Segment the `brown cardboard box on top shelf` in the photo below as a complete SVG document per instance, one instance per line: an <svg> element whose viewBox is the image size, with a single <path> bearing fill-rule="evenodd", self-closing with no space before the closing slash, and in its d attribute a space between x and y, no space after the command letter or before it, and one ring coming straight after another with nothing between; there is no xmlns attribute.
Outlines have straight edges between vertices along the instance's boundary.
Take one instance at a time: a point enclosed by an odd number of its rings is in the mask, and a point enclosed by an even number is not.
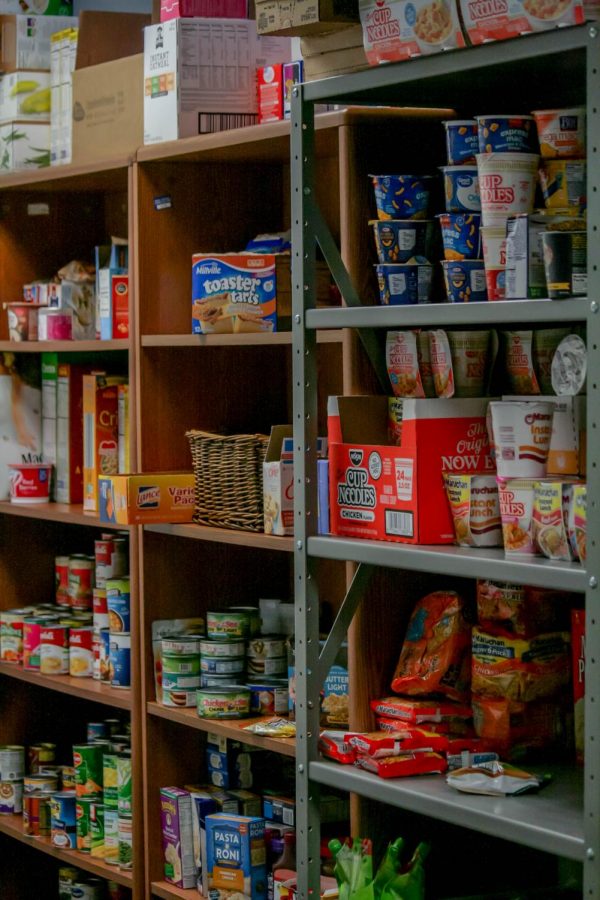
<svg viewBox="0 0 600 900"><path fill-rule="evenodd" d="M336 30L350 23L359 22L358 4L357 0L256 0L256 9L257 29L260 34L277 34L295 36L313 35Z"/></svg>
<svg viewBox="0 0 600 900"><path fill-rule="evenodd" d="M307 81L349 73L369 67L364 49L362 29L360 25L351 25L337 31L328 33L308 36L301 39L301 50L304 61L304 76Z"/></svg>

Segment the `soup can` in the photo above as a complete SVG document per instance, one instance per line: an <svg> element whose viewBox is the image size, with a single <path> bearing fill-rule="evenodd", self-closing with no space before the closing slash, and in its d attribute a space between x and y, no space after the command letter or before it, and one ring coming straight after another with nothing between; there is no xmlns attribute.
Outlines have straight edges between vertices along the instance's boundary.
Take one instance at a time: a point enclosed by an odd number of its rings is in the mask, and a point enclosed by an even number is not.
<svg viewBox="0 0 600 900"><path fill-rule="evenodd" d="M243 656L246 651L246 644L244 640L219 641L211 640L200 640L199 645L199 649L200 653L203 658L214 657L236 657Z"/></svg>
<svg viewBox="0 0 600 900"><path fill-rule="evenodd" d="M56 596L56 604L65 607L70 607L69 596L69 557L65 556L57 556L55 559L55 574Z"/></svg>
<svg viewBox="0 0 600 900"><path fill-rule="evenodd" d="M0 612L0 660L6 662L21 663L23 658L23 635L24 619L31 614L31 608L23 608Z"/></svg>
<svg viewBox="0 0 600 900"><path fill-rule="evenodd" d="M289 687L287 678L265 678L260 681L252 682L247 685L251 693L251 713L258 715L287 715L289 702Z"/></svg>
<svg viewBox="0 0 600 900"><path fill-rule="evenodd" d="M50 794L39 791L25 794L23 798L23 830L25 834L35 836L50 836L51 830Z"/></svg>
<svg viewBox="0 0 600 900"><path fill-rule="evenodd" d="M103 628L109 628L109 622L106 589L100 588L96 588L93 592L93 626L98 632Z"/></svg>
<svg viewBox="0 0 600 900"><path fill-rule="evenodd" d="M85 853L91 853L92 834L91 833L91 818L93 805L97 802L97 798L76 796L76 844L79 851Z"/></svg>
<svg viewBox="0 0 600 900"><path fill-rule="evenodd" d="M87 744L73 745L73 755L76 779L76 791L78 797L97 798L102 796L103 788L103 754L105 750L105 745L89 743Z"/></svg>
<svg viewBox="0 0 600 900"><path fill-rule="evenodd" d="M24 775L23 786L25 794L42 792L47 793L57 792L58 788L58 776L55 774L40 774L31 775Z"/></svg>
<svg viewBox="0 0 600 900"><path fill-rule="evenodd" d="M6 815L21 814L23 807L23 782L20 780L9 781L3 779L0 783L0 815Z"/></svg>
<svg viewBox="0 0 600 900"><path fill-rule="evenodd" d="M25 750L24 746L18 745L2 745L0 748L0 781L12 781L22 779L25 773Z"/></svg>
<svg viewBox="0 0 600 900"><path fill-rule="evenodd" d="M132 814L132 769L131 752L126 751L117 756L117 787L118 811L120 817L130 817Z"/></svg>
<svg viewBox="0 0 600 900"><path fill-rule="evenodd" d="M105 829L104 822L105 808L103 802L94 802L91 807L90 814L91 846L91 855L95 857L103 857Z"/></svg>
<svg viewBox="0 0 600 900"><path fill-rule="evenodd" d="M51 826L51 845L64 849L76 849L76 798L75 791L63 791L51 795L50 804Z"/></svg>
<svg viewBox="0 0 600 900"><path fill-rule="evenodd" d="M118 865L119 859L119 831L118 827L119 817L117 809L108 808L105 802L104 819L104 858L105 862L111 865Z"/></svg>
<svg viewBox="0 0 600 900"><path fill-rule="evenodd" d="M69 667L70 675L74 677L92 677L94 670L93 628L89 626L84 626L71 629L69 639Z"/></svg>
<svg viewBox="0 0 600 900"><path fill-rule="evenodd" d="M62 625L52 624L42 628L40 634L40 673L48 675L63 675L69 673L69 627Z"/></svg>
<svg viewBox="0 0 600 900"><path fill-rule="evenodd" d="M113 577L112 565L112 561L114 550L114 542L111 537L106 539L96 540L94 545L95 555L96 587L101 589L105 588L107 578Z"/></svg>
<svg viewBox="0 0 600 900"><path fill-rule="evenodd" d="M102 879L89 876L83 881L80 877L72 886L71 896L72 900L104 900L105 892L105 883Z"/></svg>
<svg viewBox="0 0 600 900"><path fill-rule="evenodd" d="M109 661L111 683L112 687L125 688L131 687L131 636L128 634L110 634L110 641Z"/></svg>
<svg viewBox="0 0 600 900"><path fill-rule="evenodd" d="M50 616L30 616L25 619L23 625L23 669L39 671L40 667L41 635L42 629L50 624L55 620Z"/></svg>
<svg viewBox="0 0 600 900"><path fill-rule="evenodd" d="M27 750L28 760L28 767L29 771L32 775L37 774L40 766L46 764L51 764L55 762L56 746L54 743L46 742L32 745L30 745Z"/></svg>
<svg viewBox="0 0 600 900"><path fill-rule="evenodd" d="M132 869L132 846L133 842L132 833L132 819L127 817L119 816L118 821L118 845L119 855L118 860L119 868L124 869Z"/></svg>
<svg viewBox="0 0 600 900"><path fill-rule="evenodd" d="M79 554L70 557L69 562L69 599L71 607L77 609L91 609L93 601L94 573L95 563L89 557Z"/></svg>
<svg viewBox="0 0 600 900"><path fill-rule="evenodd" d="M130 618L130 579L128 576L117 579L107 579L106 584L107 605L108 611L109 629L111 633L129 633L131 621Z"/></svg>
<svg viewBox="0 0 600 900"><path fill-rule="evenodd" d="M235 606L230 608L229 612L236 613L244 613L248 616L249 622L249 631L250 629L249 637L255 637L260 633L261 623L260 611L258 607L252 606Z"/></svg>
<svg viewBox="0 0 600 900"><path fill-rule="evenodd" d="M203 718L220 719L239 719L248 716L250 711L250 692L247 687L231 684L229 686L209 688L202 688L197 691L197 703L198 715Z"/></svg>

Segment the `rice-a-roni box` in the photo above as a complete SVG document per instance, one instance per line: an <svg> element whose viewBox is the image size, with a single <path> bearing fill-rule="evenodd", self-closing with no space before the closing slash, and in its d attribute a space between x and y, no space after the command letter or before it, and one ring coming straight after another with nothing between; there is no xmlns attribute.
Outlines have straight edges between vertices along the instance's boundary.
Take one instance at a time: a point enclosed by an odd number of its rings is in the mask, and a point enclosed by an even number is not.
<svg viewBox="0 0 600 900"><path fill-rule="evenodd" d="M402 399L402 434L400 446L389 446L387 430L387 397L358 396L354 397L330 397L328 406L330 488L330 529L334 535L417 544L446 544L455 542L455 533L443 481L443 472L476 473L495 473L486 425L487 399Z"/></svg>
<svg viewBox="0 0 600 900"><path fill-rule="evenodd" d="M559 26L582 24L585 18L582 0L459 0L461 13L466 35L469 42L476 45L493 40L500 40L527 33L547 30Z"/></svg>
<svg viewBox="0 0 600 900"><path fill-rule="evenodd" d="M276 307L276 260L273 254L198 254L193 255L192 274L192 334L226 333L250 333L273 332L277 330Z"/></svg>
<svg viewBox="0 0 600 900"><path fill-rule="evenodd" d="M206 832L206 861L208 888L208 896L213 900L225 900L235 894L237 900L261 900L267 896L266 851L264 837L265 819L258 817L249 817L217 813L206 816L205 822Z"/></svg>
<svg viewBox="0 0 600 900"><path fill-rule="evenodd" d="M363 41L368 63L372 65L399 60L466 46L459 21L456 0L359 0L360 16L363 29Z"/></svg>

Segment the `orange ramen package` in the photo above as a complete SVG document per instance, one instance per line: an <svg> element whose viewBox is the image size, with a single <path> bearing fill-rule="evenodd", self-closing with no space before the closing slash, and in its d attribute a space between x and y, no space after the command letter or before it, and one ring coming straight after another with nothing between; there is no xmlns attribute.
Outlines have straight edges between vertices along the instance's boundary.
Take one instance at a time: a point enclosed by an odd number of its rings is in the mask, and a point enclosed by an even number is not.
<svg viewBox="0 0 600 900"><path fill-rule="evenodd" d="M522 586L504 582L481 579L477 581L477 620L481 629L489 634L509 637L528 637L541 633L559 629L562 623L560 614L564 606L565 594L539 588Z"/></svg>
<svg viewBox="0 0 600 900"><path fill-rule="evenodd" d="M416 331L388 331L386 339L386 360L388 373L394 395L398 397L425 398L425 394L420 373L417 335Z"/></svg>
<svg viewBox="0 0 600 900"><path fill-rule="evenodd" d="M418 602L410 619L400 656L392 682L392 690L401 694L415 695L437 693L459 702L468 699L470 676L470 627L464 618L462 598L455 591L437 591L427 595Z"/></svg>
<svg viewBox="0 0 600 900"><path fill-rule="evenodd" d="M427 732L442 736L446 738L474 738L475 734L469 720L454 718L440 722L427 722L426 725ZM395 732L401 724L395 719L377 716L376 719L376 725L381 731L390 732ZM469 708L469 714L472 712Z"/></svg>
<svg viewBox="0 0 600 900"><path fill-rule="evenodd" d="M559 704L554 702L545 702L525 703L508 700L473 696L472 701L475 730L489 745L505 752L512 751L508 754L512 758L530 749L550 747L564 738L563 712Z"/></svg>
<svg viewBox="0 0 600 900"><path fill-rule="evenodd" d="M472 639L472 691L476 695L526 702L553 697L570 681L570 636L568 632L557 632L539 635L528 640L521 638L508 638L498 635L490 635L478 628L474 628Z"/></svg>
<svg viewBox="0 0 600 900"><path fill-rule="evenodd" d="M450 398L454 396L455 391L453 365L449 340L445 330L438 329L429 332L430 358L436 396L440 398Z"/></svg>
<svg viewBox="0 0 600 900"><path fill-rule="evenodd" d="M504 344L504 355L506 371L512 393L519 395L539 395L541 392L534 368L533 359L533 331L508 331L502 333Z"/></svg>
<svg viewBox="0 0 600 900"><path fill-rule="evenodd" d="M448 746L448 737L418 727L405 730L393 732L382 731L353 735L349 736L348 741L360 754L375 759L401 755L411 751L424 750L444 752Z"/></svg>

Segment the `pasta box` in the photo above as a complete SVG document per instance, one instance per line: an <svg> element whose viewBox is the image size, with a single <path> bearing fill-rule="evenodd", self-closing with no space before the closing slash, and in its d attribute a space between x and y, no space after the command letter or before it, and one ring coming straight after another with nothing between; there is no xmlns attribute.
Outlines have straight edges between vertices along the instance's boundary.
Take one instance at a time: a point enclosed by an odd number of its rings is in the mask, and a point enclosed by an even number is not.
<svg viewBox="0 0 600 900"><path fill-rule="evenodd" d="M113 524L174 523L192 521L195 506L194 473L157 473L112 475L99 478L99 512L101 521Z"/></svg>
<svg viewBox="0 0 600 900"><path fill-rule="evenodd" d="M376 65L465 46L455 0L360 0L359 4L365 54L370 65Z"/></svg>
<svg viewBox="0 0 600 900"><path fill-rule="evenodd" d="M261 900L267 896L266 850L264 836L264 818L230 815L218 813L206 816L206 856L208 895L212 900L224 900L235 893L239 900Z"/></svg>
<svg viewBox="0 0 600 900"><path fill-rule="evenodd" d="M330 528L333 535L419 544L449 544L454 542L455 535L442 477L443 471L495 473L486 426L487 399L402 399L402 433L400 446L389 445L387 429L387 397L356 396L352 397L330 397L328 404L330 490Z"/></svg>

